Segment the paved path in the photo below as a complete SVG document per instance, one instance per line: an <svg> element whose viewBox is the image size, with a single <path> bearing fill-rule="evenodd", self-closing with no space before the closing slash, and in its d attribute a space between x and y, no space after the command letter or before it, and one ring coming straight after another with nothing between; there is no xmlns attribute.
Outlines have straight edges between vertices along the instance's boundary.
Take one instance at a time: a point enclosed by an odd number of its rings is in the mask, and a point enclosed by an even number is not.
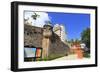
<svg viewBox="0 0 100 73"><path fill-rule="evenodd" d="M63 60L72 60L70 59L74 60L72 59L77 59L77 55L68 55L70 56L66 56L59 58L55 59L52 61Z"/></svg>

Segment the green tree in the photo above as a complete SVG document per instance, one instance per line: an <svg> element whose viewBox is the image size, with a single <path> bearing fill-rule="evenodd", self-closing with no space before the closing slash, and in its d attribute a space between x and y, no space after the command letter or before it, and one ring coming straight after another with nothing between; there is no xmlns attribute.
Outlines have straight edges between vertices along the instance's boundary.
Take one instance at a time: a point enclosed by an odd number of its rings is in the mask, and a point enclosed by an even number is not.
<svg viewBox="0 0 100 73"><path fill-rule="evenodd" d="M32 19L36 21L38 17L39 19L40 15L38 15L38 14L34 12L32 16L30 17L34 18ZM35 22L34 23L35 25Z"/></svg>
<svg viewBox="0 0 100 73"><path fill-rule="evenodd" d="M90 51L90 28L87 28L84 30L83 31L81 34L81 41L86 44L86 47L89 48Z"/></svg>
<svg viewBox="0 0 100 73"><path fill-rule="evenodd" d="M34 12L34 13L31 17L35 20L39 17L41 16L39 15L38 14Z"/></svg>
<svg viewBox="0 0 100 73"><path fill-rule="evenodd" d="M82 42L78 39L75 39L75 43L80 43Z"/></svg>

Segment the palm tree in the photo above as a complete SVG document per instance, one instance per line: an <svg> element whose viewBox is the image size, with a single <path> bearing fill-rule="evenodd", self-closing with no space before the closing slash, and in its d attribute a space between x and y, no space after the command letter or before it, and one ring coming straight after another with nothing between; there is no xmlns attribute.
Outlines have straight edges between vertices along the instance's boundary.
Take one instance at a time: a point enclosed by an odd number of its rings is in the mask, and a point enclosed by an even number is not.
<svg viewBox="0 0 100 73"><path fill-rule="evenodd" d="M35 13L31 16L33 19L33 20L37 21L35 20L41 16L39 15L38 14L34 12Z"/></svg>

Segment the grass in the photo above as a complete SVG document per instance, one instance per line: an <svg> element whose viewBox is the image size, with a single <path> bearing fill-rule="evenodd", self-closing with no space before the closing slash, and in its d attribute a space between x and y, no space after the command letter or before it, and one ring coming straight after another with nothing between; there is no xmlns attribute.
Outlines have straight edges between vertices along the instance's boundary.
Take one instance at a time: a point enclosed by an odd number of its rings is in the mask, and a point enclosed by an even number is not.
<svg viewBox="0 0 100 73"><path fill-rule="evenodd" d="M86 58L90 58L90 53L84 53L84 57Z"/></svg>
<svg viewBox="0 0 100 73"><path fill-rule="evenodd" d="M42 59L40 58L36 60L38 61L48 61L53 60L64 56L60 55L56 54L58 55L51 55Z"/></svg>

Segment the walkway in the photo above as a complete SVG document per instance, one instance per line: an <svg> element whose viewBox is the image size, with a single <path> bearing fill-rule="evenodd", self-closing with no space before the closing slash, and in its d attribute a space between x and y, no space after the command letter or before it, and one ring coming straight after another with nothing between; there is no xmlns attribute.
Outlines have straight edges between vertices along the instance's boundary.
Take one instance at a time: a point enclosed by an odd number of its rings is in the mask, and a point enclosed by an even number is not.
<svg viewBox="0 0 100 73"><path fill-rule="evenodd" d="M61 60L66 60L77 59L77 55L69 55L67 56L66 56L59 58L53 60L53 61L56 60L54 61Z"/></svg>

